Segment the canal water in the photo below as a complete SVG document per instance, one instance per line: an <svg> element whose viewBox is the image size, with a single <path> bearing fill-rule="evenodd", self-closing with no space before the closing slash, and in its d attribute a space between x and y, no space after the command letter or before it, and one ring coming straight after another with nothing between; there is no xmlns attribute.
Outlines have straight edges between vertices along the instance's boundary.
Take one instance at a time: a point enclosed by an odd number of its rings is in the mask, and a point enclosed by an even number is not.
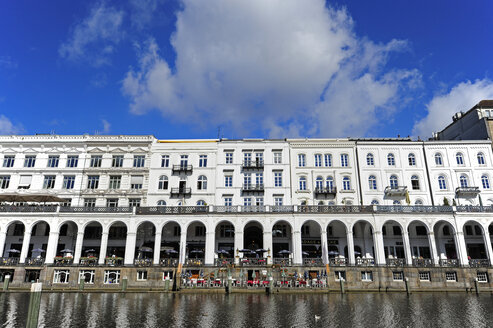
<svg viewBox="0 0 493 328"><path fill-rule="evenodd" d="M279 294L275 295L253 294L183 294L179 295L165 294L137 293L120 294L112 293L47 293L42 295L39 323L39 327L212 327L387 327L445 327L449 328L462 327L493 327L493 296L485 294L479 296L461 293L427 293L407 295L403 293L374 293L337 295L339 294ZM28 309L29 293L0 294L0 327L24 327Z"/></svg>

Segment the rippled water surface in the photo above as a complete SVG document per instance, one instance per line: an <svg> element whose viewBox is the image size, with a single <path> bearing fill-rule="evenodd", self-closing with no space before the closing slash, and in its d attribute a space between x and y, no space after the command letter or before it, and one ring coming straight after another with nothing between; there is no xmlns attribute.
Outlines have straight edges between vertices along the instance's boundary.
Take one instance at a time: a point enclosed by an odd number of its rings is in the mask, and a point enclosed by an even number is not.
<svg viewBox="0 0 493 328"><path fill-rule="evenodd" d="M493 327L493 296L486 294L479 296L461 293L413 294L408 297L404 294L389 294L379 293L339 295L335 294L288 294L275 295L253 294L213 295L195 294L176 295L164 294L117 294L107 293L101 294L47 293L42 295L39 323L40 327L246 327L446 327ZM29 293L0 294L0 317L1 327L25 327L29 298Z"/></svg>

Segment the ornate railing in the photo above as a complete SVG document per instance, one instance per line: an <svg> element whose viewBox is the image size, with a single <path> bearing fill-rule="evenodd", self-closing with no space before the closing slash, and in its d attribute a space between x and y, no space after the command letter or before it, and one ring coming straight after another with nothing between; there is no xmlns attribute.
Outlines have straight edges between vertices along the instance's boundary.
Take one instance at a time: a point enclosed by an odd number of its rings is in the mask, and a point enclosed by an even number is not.
<svg viewBox="0 0 493 328"><path fill-rule="evenodd" d="M469 266L472 267L489 267L490 265L490 263L488 259L470 259L469 262Z"/></svg>
<svg viewBox="0 0 493 328"><path fill-rule="evenodd" d="M369 258L356 258L356 265L359 266L375 266L375 259Z"/></svg>
<svg viewBox="0 0 493 328"><path fill-rule="evenodd" d="M290 258L273 258L273 264L275 264L283 266L290 266L292 263L292 259Z"/></svg>
<svg viewBox="0 0 493 328"><path fill-rule="evenodd" d="M204 264L204 259L202 258L190 258L185 260L185 266L203 266Z"/></svg>
<svg viewBox="0 0 493 328"><path fill-rule="evenodd" d="M240 265L243 266L263 266L267 264L267 262L266 258L244 258L240 259Z"/></svg>
<svg viewBox="0 0 493 328"><path fill-rule="evenodd" d="M215 261L215 266L219 266L226 267L229 265L235 264L234 263L234 258L216 258Z"/></svg>
<svg viewBox="0 0 493 328"><path fill-rule="evenodd" d="M306 266L323 266L323 260L320 258L303 258L303 265Z"/></svg>
<svg viewBox="0 0 493 328"><path fill-rule="evenodd" d="M401 267L405 265L405 259L401 258L387 258L386 261L387 266L399 266Z"/></svg>
<svg viewBox="0 0 493 328"><path fill-rule="evenodd" d="M316 195L333 195L335 196L337 192L337 188L335 187L329 188L331 187L323 187L321 188L315 188L314 193Z"/></svg>
<svg viewBox="0 0 493 328"><path fill-rule="evenodd" d="M385 195L394 196L392 195L403 196L406 194L407 190L407 186L386 186L384 190Z"/></svg>
<svg viewBox="0 0 493 328"><path fill-rule="evenodd" d="M264 167L264 162L260 160L258 161L252 160L250 161L243 161L242 166L243 169L263 169Z"/></svg>
<svg viewBox="0 0 493 328"><path fill-rule="evenodd" d="M462 206L457 206L456 209L457 212L493 212L493 206L468 206L460 205Z"/></svg>
<svg viewBox="0 0 493 328"><path fill-rule="evenodd" d="M412 259L412 265L415 267L432 267L434 263L433 264L433 259L422 259L414 258L416 259Z"/></svg>
<svg viewBox="0 0 493 328"><path fill-rule="evenodd" d="M376 208L377 212L392 213L444 213L453 212L453 206L413 206L391 205L377 205Z"/></svg>
<svg viewBox="0 0 493 328"><path fill-rule="evenodd" d="M105 264L109 266L121 266L125 263L124 262L123 258L119 257L109 257L105 259Z"/></svg>
<svg viewBox="0 0 493 328"><path fill-rule="evenodd" d="M339 258L335 257L337 258L330 258L329 261L329 265L332 266L347 266L348 264L348 259L346 258Z"/></svg>
<svg viewBox="0 0 493 328"><path fill-rule="evenodd" d="M96 266L98 263L98 258L96 257L82 257L81 256L79 265L82 266Z"/></svg>
<svg viewBox="0 0 493 328"><path fill-rule="evenodd" d="M55 257L54 260L54 265L59 266L69 266L73 264L73 258L71 257Z"/></svg>
<svg viewBox="0 0 493 328"><path fill-rule="evenodd" d="M270 207L270 211L276 213L280 213L278 212L285 213L290 213L294 212L294 206L292 205L276 205Z"/></svg>
<svg viewBox="0 0 493 328"><path fill-rule="evenodd" d="M243 184L242 189L243 192L249 192L264 191L264 184Z"/></svg>
<svg viewBox="0 0 493 328"><path fill-rule="evenodd" d="M71 213L78 213L76 212L85 213L130 213L132 212L132 208L128 207L79 207L63 206L65 207L60 207L60 212Z"/></svg>
<svg viewBox="0 0 493 328"><path fill-rule="evenodd" d="M135 266L144 267L148 267L152 265L153 260L148 258L144 258L146 259L134 259L134 264Z"/></svg>
<svg viewBox="0 0 493 328"><path fill-rule="evenodd" d="M298 213L369 213L373 212L373 206L360 206L346 205L348 206L342 205L343 206L337 205L300 205L296 208Z"/></svg>
<svg viewBox="0 0 493 328"><path fill-rule="evenodd" d="M26 258L25 263L26 266L42 266L44 264L45 260L44 258L39 258L35 257L37 258Z"/></svg>
<svg viewBox="0 0 493 328"><path fill-rule="evenodd" d="M221 213L225 213L238 212L238 206L213 206L214 212Z"/></svg>
<svg viewBox="0 0 493 328"><path fill-rule="evenodd" d="M136 208L136 214L147 215L175 214L186 214L205 213L209 210L208 206L156 206L152 207L140 207Z"/></svg>
<svg viewBox="0 0 493 328"><path fill-rule="evenodd" d="M193 166L191 165L173 165L172 169L172 173L181 172L186 172L184 173L192 172L193 170Z"/></svg>
<svg viewBox="0 0 493 328"><path fill-rule="evenodd" d="M172 195L187 195L191 194L191 188L187 187L183 188L171 188L170 193Z"/></svg>
<svg viewBox="0 0 493 328"><path fill-rule="evenodd" d="M0 208L0 212L56 212L57 210L57 206L38 206L24 205L20 206L10 205L1 205Z"/></svg>
<svg viewBox="0 0 493 328"><path fill-rule="evenodd" d="M457 267L459 266L459 262L458 259L440 259L439 261L439 265L443 267Z"/></svg>
<svg viewBox="0 0 493 328"><path fill-rule="evenodd" d="M161 258L160 261L160 265L162 266L173 267L177 267L179 262L179 259L175 258Z"/></svg>
<svg viewBox="0 0 493 328"><path fill-rule="evenodd" d="M18 264L20 259L17 257L1 257L0 260L0 265L3 266L13 266Z"/></svg>
<svg viewBox="0 0 493 328"><path fill-rule="evenodd" d="M242 213L255 212L266 212L266 210L265 206L257 205L255 206L243 206L241 207L241 211Z"/></svg>

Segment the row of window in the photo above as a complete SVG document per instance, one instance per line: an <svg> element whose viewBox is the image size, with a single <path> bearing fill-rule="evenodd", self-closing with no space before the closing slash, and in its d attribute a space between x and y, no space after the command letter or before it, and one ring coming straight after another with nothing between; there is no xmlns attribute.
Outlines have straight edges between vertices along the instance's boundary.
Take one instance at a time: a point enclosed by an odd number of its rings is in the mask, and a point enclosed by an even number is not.
<svg viewBox="0 0 493 328"><path fill-rule="evenodd" d="M324 166L327 167L331 167L333 166L333 162L332 155L330 154L315 154L314 157L314 161L315 167L320 167ZM348 167L349 165L349 158L348 154L341 154L340 157L340 166L343 167ZM304 154L298 154L298 166L301 167L305 167L306 165L306 155Z"/></svg>
<svg viewBox="0 0 493 328"><path fill-rule="evenodd" d="M344 192L345 191L350 191L352 190L351 183L351 178L348 176L344 176L342 180L342 184ZM299 179L299 190L302 191L306 191L307 189L307 177L302 175ZM334 182L333 177L329 176L325 181L326 181L325 185L327 189L333 189L334 187ZM316 182L316 188L318 189L322 189L323 187L323 178L321 177L317 177Z"/></svg>
<svg viewBox="0 0 493 328"><path fill-rule="evenodd" d="M457 152L455 156L457 165L461 166L465 165L464 156L461 152ZM392 152L387 155L387 162L388 166L396 166L395 156ZM366 157L367 166L375 166L375 161L374 156L372 153L368 153ZM435 153L434 157L436 166L443 166L443 161L442 154L438 153ZM416 158L415 154L411 153L408 156L408 166L416 166ZM477 161L479 165L485 165L485 158L483 153L479 152L477 155Z"/></svg>
<svg viewBox="0 0 493 328"><path fill-rule="evenodd" d="M60 157L59 155L51 155L48 157L47 168L55 168L59 167ZM66 162L66 167L73 168L78 166L79 159L79 155L68 155ZM133 167L144 167L145 163L145 155L134 155L133 162ZM101 167L102 161L102 155L92 155L90 159L90 167ZM36 155L26 155L24 159L24 167L35 167L36 159ZM112 167L123 167L124 155L113 155L112 162ZM3 167L13 167L15 160L15 155L5 155L3 162Z"/></svg>

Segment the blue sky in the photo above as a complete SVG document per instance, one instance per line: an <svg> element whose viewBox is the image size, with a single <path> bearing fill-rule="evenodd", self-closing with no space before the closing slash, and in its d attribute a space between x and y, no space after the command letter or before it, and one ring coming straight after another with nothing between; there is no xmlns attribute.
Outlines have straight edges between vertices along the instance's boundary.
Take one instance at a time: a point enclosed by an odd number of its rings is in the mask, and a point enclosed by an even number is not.
<svg viewBox="0 0 493 328"><path fill-rule="evenodd" d="M374 1L272 0L233 1L227 0L193 1L150 0L104 1L2 1L0 10L0 134L56 133L61 134L152 134L159 138L216 138L220 127L222 136L228 138L253 137L277 138L292 137L371 137L420 136L424 138L448 124L456 110L467 110L482 99L493 99L492 65L493 29L489 23L493 5L490 1Z"/></svg>

